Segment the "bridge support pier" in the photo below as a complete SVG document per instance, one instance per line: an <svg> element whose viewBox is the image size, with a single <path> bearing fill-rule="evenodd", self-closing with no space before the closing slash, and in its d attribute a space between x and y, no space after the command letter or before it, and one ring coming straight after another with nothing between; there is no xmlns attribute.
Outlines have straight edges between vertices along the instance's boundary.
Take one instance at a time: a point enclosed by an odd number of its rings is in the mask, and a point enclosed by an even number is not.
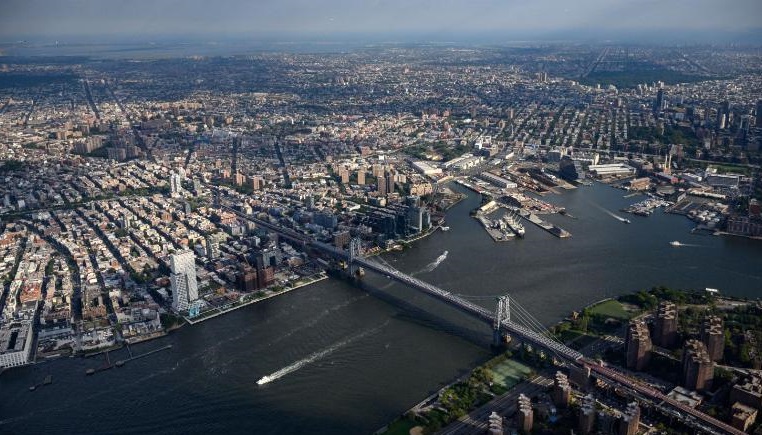
<svg viewBox="0 0 762 435"><path fill-rule="evenodd" d="M493 341L492 346L496 348L500 348L504 346L510 342L510 335L494 329L493 334Z"/></svg>

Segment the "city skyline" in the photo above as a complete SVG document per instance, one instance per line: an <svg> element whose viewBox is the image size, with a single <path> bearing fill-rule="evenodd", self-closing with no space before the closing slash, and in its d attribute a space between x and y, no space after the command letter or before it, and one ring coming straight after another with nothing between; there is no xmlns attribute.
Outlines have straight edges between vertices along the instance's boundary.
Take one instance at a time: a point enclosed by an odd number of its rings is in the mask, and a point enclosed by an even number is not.
<svg viewBox="0 0 762 435"><path fill-rule="evenodd" d="M313 38L333 40L355 39L407 41L434 40L441 41L522 39L595 40L606 39L655 42L716 41L758 42L762 37L762 29L756 20L762 12L762 4L752 0L738 0L730 8L727 3L713 0L656 2L649 0L622 0L618 1L586 0L574 4L553 0L530 2L482 0L475 2L390 1L354 2L339 0L312 2L300 0L247 2L231 0L210 4L196 0L185 2L170 0L123 2L83 0L58 2L35 0L26 2L11 0L0 5L0 38L8 42L21 39L53 37L76 40L95 38L128 40L159 38L245 38L288 39Z"/></svg>

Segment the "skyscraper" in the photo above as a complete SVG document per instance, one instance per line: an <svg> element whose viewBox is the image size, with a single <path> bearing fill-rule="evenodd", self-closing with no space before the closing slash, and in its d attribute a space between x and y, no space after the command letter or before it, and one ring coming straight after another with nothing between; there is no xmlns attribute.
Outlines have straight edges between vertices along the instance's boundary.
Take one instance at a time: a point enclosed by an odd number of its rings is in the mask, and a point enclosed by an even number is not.
<svg viewBox="0 0 762 435"><path fill-rule="evenodd" d="M640 371L644 369L649 362L652 345L647 326L642 320L630 322L627 332L625 345L626 349L626 364L627 368Z"/></svg>
<svg viewBox="0 0 762 435"><path fill-rule="evenodd" d="M532 431L533 423L533 410L531 404L531 400L525 394L520 394L517 400L517 405L516 422L518 427L525 433L529 433Z"/></svg>
<svg viewBox="0 0 762 435"><path fill-rule="evenodd" d="M653 341L656 345L667 348L675 346L677 338L678 314L675 304L671 302L664 301L659 304L655 324Z"/></svg>
<svg viewBox="0 0 762 435"><path fill-rule="evenodd" d="M487 433L490 435L501 435L504 433L503 429L502 418L494 410L490 415L488 419L489 428Z"/></svg>
<svg viewBox="0 0 762 435"><path fill-rule="evenodd" d="M592 433L594 429L596 412L595 397L590 394L583 397L581 403L579 413L579 418L578 422L579 426L579 432L584 435Z"/></svg>
<svg viewBox="0 0 762 435"><path fill-rule="evenodd" d="M384 196L388 193L387 188L386 178L382 176L378 176L380 177L377 177L377 189L378 193L382 196Z"/></svg>
<svg viewBox="0 0 762 435"><path fill-rule="evenodd" d="M755 115L756 119L756 127L758 128L762 128L762 100L759 100L756 105Z"/></svg>
<svg viewBox="0 0 762 435"><path fill-rule="evenodd" d="M656 114L660 112L662 110L664 102L664 90L660 88L657 93L657 95L653 105L653 112Z"/></svg>
<svg viewBox="0 0 762 435"><path fill-rule="evenodd" d="M682 363L683 371L683 385L687 388L697 390L703 390L709 388L713 379L714 365L707 352L706 347L701 341L693 339L686 341L683 353Z"/></svg>
<svg viewBox="0 0 762 435"><path fill-rule="evenodd" d="M255 291L258 287L257 274L256 269L249 266L241 266L237 280L237 285L238 289L242 291L251 292Z"/></svg>
<svg viewBox="0 0 762 435"><path fill-rule="evenodd" d="M716 123L717 125L717 129L721 130L726 128L727 121L729 120L730 109L729 108L729 101L725 101L718 107L717 114L717 119Z"/></svg>
<svg viewBox="0 0 762 435"><path fill-rule="evenodd" d="M191 250L184 250L170 256L171 281L171 287L173 295L173 309L179 312L188 310L191 303L198 299L198 292L196 276L195 255Z"/></svg>
<svg viewBox="0 0 762 435"><path fill-rule="evenodd" d="M633 435L637 434L639 428L640 408L636 402L630 402L628 405L620 420L619 431L619 435Z"/></svg>
<svg viewBox="0 0 762 435"><path fill-rule="evenodd" d="M182 178L180 174L172 172L170 176L170 193L172 197L176 197L181 195L182 189Z"/></svg>
<svg viewBox="0 0 762 435"><path fill-rule="evenodd" d="M717 316L709 316L703 322L701 332L701 341L706 345L709 356L712 361L718 361L722 359L724 351L724 339L723 322L721 318Z"/></svg>
<svg viewBox="0 0 762 435"><path fill-rule="evenodd" d="M219 244L213 236L209 234L205 236L205 251L206 255L209 260L213 260L219 257Z"/></svg>
<svg viewBox="0 0 762 435"><path fill-rule="evenodd" d="M557 371L554 378L553 397L553 401L556 406L561 408L565 408L569 406L571 395L571 388L567 376L561 372Z"/></svg>

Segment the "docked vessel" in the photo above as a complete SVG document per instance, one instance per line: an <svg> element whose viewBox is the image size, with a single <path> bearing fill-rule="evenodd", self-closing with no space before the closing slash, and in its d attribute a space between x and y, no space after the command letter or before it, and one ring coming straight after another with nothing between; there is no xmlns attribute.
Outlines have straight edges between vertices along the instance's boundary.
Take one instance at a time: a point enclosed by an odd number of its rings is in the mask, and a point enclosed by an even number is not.
<svg viewBox="0 0 762 435"><path fill-rule="evenodd" d="M514 212L508 214L504 217L505 221L508 226L516 235L520 237L524 237L525 232L525 228L520 222L518 215Z"/></svg>

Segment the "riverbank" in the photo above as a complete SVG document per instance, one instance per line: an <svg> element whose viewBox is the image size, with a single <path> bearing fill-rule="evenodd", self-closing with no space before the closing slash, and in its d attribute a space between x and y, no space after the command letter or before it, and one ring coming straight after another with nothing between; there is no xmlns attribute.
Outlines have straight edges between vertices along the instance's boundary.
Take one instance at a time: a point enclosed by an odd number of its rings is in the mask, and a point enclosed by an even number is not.
<svg viewBox="0 0 762 435"><path fill-rule="evenodd" d="M264 295L250 299L245 301L237 302L205 312L196 317L183 316L183 319L189 324L194 325L230 312L252 304L260 302L298 289L329 278L324 270L316 275L305 278L305 281L289 288L285 288L279 291L266 290Z"/></svg>
<svg viewBox="0 0 762 435"><path fill-rule="evenodd" d="M547 368L548 360L541 360L525 352L521 353L522 358L515 357L510 350L506 350L479 364L472 370L454 380L418 403L387 425L376 431L375 434L396 435L405 435L417 433L433 433L464 418L469 413L482 407L498 402L502 396L511 392L513 388L536 375L537 371Z"/></svg>
<svg viewBox="0 0 762 435"><path fill-rule="evenodd" d="M585 353L587 356L605 360L613 364L624 363L616 358L622 353L615 350L623 345L622 329L628 322L652 311L659 301L668 300L677 303L682 316L689 316L692 329L698 328L704 316L692 311L714 310L721 315L730 316L741 315L750 307L757 306L757 310L762 310L762 302L729 297L720 297L714 293L701 290L692 291L672 290L662 287L655 287L648 291L640 291L614 298L605 298L589 304L570 315L550 328L567 346ZM470 419L457 410L467 413L489 406L511 391L522 381L534 375L536 370L545 373L547 377L553 371L552 362L538 354L528 353L523 346L516 346L477 366L465 375L459 377L413 406L403 414L376 432L376 434L403 435L418 433L434 433L449 424L457 425ZM484 372L494 383L488 383L489 390L480 390L474 386L474 376L484 376ZM452 403L461 400L472 400L467 407L451 409ZM503 388L494 388L500 377L513 380L502 384ZM739 369L741 373L752 366L752 362ZM482 394L474 394L474 390L491 395L489 400ZM658 367L652 370L655 377L660 374Z"/></svg>

